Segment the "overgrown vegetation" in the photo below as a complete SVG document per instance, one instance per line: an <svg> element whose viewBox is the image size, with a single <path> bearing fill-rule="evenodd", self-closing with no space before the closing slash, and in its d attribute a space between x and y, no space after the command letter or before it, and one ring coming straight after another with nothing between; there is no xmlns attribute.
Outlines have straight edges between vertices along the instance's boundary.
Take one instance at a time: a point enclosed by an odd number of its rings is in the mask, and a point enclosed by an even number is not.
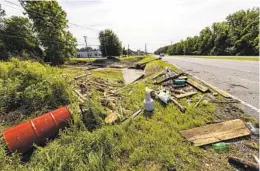
<svg viewBox="0 0 260 171"><path fill-rule="evenodd" d="M13 59L9 62L0 62L0 112L1 122L9 125L10 124L19 122L31 116L34 116L58 107L62 105L66 105L70 103L72 99L71 90L69 85L61 75L65 73L69 74L71 71L62 70L41 64L37 62L32 62L26 61L22 62L17 59Z"/></svg>
<svg viewBox="0 0 260 171"><path fill-rule="evenodd" d="M0 60L8 60L12 56L18 56L24 59L33 59L47 62L53 65L58 65L62 64L70 58L76 56L76 40L73 36L68 30L68 21L66 18L66 13L61 7L57 1L19 1L28 16L29 17L19 17L15 16L8 18L3 19L4 13L1 12L0 17Z"/></svg>
<svg viewBox="0 0 260 171"><path fill-rule="evenodd" d="M162 47L155 51L155 54L166 53L170 55L224 55L247 56L257 56L259 53L259 8L253 8L251 9L238 11L226 17L226 21L213 23L211 27L207 27L202 30L198 36L190 37L177 43L168 46Z"/></svg>
<svg viewBox="0 0 260 171"><path fill-rule="evenodd" d="M258 56L184 56L187 58L198 58L213 59L217 59L232 60L240 60L255 61L259 61L260 59ZM175 57L174 55L173 57Z"/></svg>
<svg viewBox="0 0 260 171"><path fill-rule="evenodd" d="M77 73L83 74L80 70L71 70L55 68L33 62L22 62L13 59L9 62L0 62L0 68L1 74L0 78L3 89L0 90L0 94L5 93L4 99L5 103L1 104L6 113L2 113L2 115L8 115L7 107L9 107L6 99L11 99L12 105L10 109L18 111L21 103L30 111L24 111L24 120L35 115L29 115L35 113L40 114L42 108L50 110L61 105L71 104L70 108L73 115L73 122L53 140L43 147L37 147L29 157L29 161L25 163L21 163L19 155L15 154L8 155L5 153L3 140L1 140L0 157L0 167L4 170L95 170L167 170L175 168L178 170L204 170L201 160L206 153L200 147L195 147L185 140L178 131L203 125L213 120L215 108L212 103L203 103L196 108L193 107L200 97L200 94L192 97L190 105L185 98L179 102L183 105L188 106L187 111L183 113L172 103L165 105L161 104L158 100L155 100L155 111L151 113L143 112L137 117L114 125L105 125L104 118L110 111L100 104L100 93L91 88L91 96L89 101L84 104L85 108L91 107L92 119L98 125L90 130L85 125L81 115L78 110L76 100L72 94L72 85L67 83ZM152 85L151 77L155 74L163 69L167 66L176 71L178 69L161 60L157 60L147 64L145 72L147 77L134 84L131 84L119 90L121 95L116 104L126 110L121 113L126 118L138 109L143 108L142 102L144 98L145 94L144 90L146 86L151 87ZM107 79L112 82L116 82L122 80L122 75L120 71L107 70L91 71L93 77L99 77ZM10 125L6 121L0 125L1 130ZM154 59L151 57L147 57L138 62L140 63ZM20 96L25 97L20 102ZM13 84L6 84L9 80ZM18 101L12 101L17 98Z"/></svg>

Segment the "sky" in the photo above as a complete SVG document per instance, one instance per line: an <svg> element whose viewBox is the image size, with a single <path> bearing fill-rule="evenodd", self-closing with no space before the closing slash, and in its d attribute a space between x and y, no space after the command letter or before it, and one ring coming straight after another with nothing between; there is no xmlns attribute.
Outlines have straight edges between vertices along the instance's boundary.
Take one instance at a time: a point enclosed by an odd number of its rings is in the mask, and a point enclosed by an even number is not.
<svg viewBox="0 0 260 171"><path fill-rule="evenodd" d="M77 39L80 48L84 46L84 40L83 36L87 36L87 41L89 45L95 48L99 45L98 34L100 30L111 29L116 33L124 46L134 50L144 50L146 44L148 52L153 52L160 47L178 42L182 39L184 39L189 36L196 36L205 26L210 26L215 22L224 21L229 14L242 9L247 9L259 6L259 0L59 0L59 2L62 7L67 13L67 17L70 23L68 28ZM6 12L8 16L19 15L23 15L21 6L20 8L18 0L0 0L2 7ZM72 25L74 24L79 25L79 26Z"/></svg>

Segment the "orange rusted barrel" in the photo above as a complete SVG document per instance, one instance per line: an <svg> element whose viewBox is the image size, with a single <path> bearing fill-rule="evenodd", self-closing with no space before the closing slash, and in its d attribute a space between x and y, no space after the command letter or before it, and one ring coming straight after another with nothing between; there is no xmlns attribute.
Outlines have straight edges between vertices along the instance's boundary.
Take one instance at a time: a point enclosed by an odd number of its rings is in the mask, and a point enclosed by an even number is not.
<svg viewBox="0 0 260 171"><path fill-rule="evenodd" d="M3 136L8 148L11 152L15 152L16 151L20 153L24 153L25 152L31 148L33 144L37 144L39 145L45 142L47 138L49 138L53 136L57 133L58 133L59 129L64 128L67 124L68 119L72 117L67 107L62 107L60 108L55 110L44 114L36 118L27 121L7 129L3 131Z"/></svg>

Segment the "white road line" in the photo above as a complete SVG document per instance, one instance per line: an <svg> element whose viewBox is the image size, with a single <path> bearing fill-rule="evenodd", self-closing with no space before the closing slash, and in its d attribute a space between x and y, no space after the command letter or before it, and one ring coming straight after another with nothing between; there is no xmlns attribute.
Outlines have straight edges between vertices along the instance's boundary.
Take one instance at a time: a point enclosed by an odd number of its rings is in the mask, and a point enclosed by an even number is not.
<svg viewBox="0 0 260 171"><path fill-rule="evenodd" d="M258 113L260 113L260 109L256 109L258 108L254 106L236 97L230 94L225 91L223 91L232 98L239 101L240 103L244 105L257 112ZM194 78L199 80L203 82L207 82L203 80L202 79L197 77L193 75L192 75ZM180 67L174 64L179 70L182 70Z"/></svg>

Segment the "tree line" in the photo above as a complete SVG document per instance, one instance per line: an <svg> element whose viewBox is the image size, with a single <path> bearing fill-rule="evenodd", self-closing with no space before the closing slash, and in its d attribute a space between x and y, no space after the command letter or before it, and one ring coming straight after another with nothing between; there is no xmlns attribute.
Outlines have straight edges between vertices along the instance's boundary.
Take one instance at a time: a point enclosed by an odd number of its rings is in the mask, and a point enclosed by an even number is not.
<svg viewBox="0 0 260 171"><path fill-rule="evenodd" d="M172 45L162 47L158 49L153 53L157 54L164 53L171 55L224 55L247 56L259 55L259 7L246 10L240 10L227 16L225 21L213 23L211 27L206 27L197 35L193 37L187 37L186 39Z"/></svg>
<svg viewBox="0 0 260 171"><path fill-rule="evenodd" d="M55 65L63 64L68 58L76 55L76 47L77 43L75 38L73 36L68 30L68 21L66 18L66 13L61 7L57 1L25 1L21 0L19 1L24 10L28 17L13 16L9 18L4 18L5 12L1 9L0 16L1 14L0 27L0 60L5 60L12 56L18 56L30 58L39 59L50 64Z"/></svg>
<svg viewBox="0 0 260 171"><path fill-rule="evenodd" d="M92 48L88 47L77 49L77 41L68 30L68 25L67 14L61 7L57 1L25 1L19 0L20 3L28 17L14 16L7 18L4 10L0 8L0 60L7 60L11 57L20 57L24 59L34 59L49 63L52 65L58 65L62 64L71 57L76 57L76 51L92 50ZM102 56L119 56L126 53L125 48L122 48L122 43L113 31L108 29L99 32L100 49L102 53Z"/></svg>

